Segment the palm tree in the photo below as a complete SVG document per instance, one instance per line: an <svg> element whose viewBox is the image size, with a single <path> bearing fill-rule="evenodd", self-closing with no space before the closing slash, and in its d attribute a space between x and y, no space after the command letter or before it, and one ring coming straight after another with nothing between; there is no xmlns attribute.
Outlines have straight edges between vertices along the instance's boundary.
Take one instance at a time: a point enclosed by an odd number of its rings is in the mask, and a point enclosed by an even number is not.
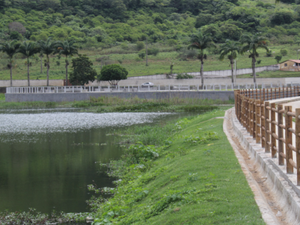
<svg viewBox="0 0 300 225"><path fill-rule="evenodd" d="M256 89L256 77L255 68L256 58L260 56L259 55L257 51L259 48L263 48L264 49L268 52L269 50L267 46L266 45L266 38L261 36L258 35L260 34L256 34L252 35L243 35L241 38L241 43L244 44L245 44L241 49L241 54L244 54L245 52L249 52L249 58L252 58L252 74L254 82L255 87Z"/></svg>
<svg viewBox="0 0 300 225"><path fill-rule="evenodd" d="M192 43L188 46L188 50L189 49L193 48L199 50L199 53L197 58L201 61L200 73L201 79L201 87L203 90L204 86L203 73L203 69L204 59L208 58L206 54L204 54L204 50L210 47L215 46L210 35L199 32L198 34L195 34L192 36L190 42Z"/></svg>
<svg viewBox="0 0 300 225"><path fill-rule="evenodd" d="M56 50L58 46L58 42L52 42L51 39L53 38L49 37L46 41L42 41L42 40L38 42L39 44L40 49L41 53L46 55L45 65L47 68L47 86L49 86L49 77L50 61L49 57L50 55L55 53L55 49Z"/></svg>
<svg viewBox="0 0 300 225"><path fill-rule="evenodd" d="M224 57L227 56L230 62L231 66L232 80L232 84L234 83L233 70L234 58L235 60L240 49L240 43L235 41L229 40L227 39L224 44L223 43L220 47L220 55L219 59L222 60L224 60Z"/></svg>
<svg viewBox="0 0 300 225"><path fill-rule="evenodd" d="M14 56L17 52L19 47L19 43L18 45L17 40L13 40L13 41L5 43L1 43L0 46L0 51L1 51L7 54L9 58L9 62L8 66L10 70L10 85L12 88L12 76L13 58Z"/></svg>
<svg viewBox="0 0 300 225"><path fill-rule="evenodd" d="M29 62L30 57L39 52L40 52L38 45L34 42L28 42L24 41L19 47L18 52L24 55L27 59L27 72L28 86L30 86L30 81L29 72L30 60Z"/></svg>
<svg viewBox="0 0 300 225"><path fill-rule="evenodd" d="M66 66L66 79L65 83L67 87L68 81L68 67L69 63L68 58L70 56L74 56L72 55L78 54L78 52L77 47L73 44L75 44L75 41L69 41L65 40L67 41L61 42L60 41L59 46L57 50L59 51L59 54L61 54L65 55L66 59L65 58Z"/></svg>

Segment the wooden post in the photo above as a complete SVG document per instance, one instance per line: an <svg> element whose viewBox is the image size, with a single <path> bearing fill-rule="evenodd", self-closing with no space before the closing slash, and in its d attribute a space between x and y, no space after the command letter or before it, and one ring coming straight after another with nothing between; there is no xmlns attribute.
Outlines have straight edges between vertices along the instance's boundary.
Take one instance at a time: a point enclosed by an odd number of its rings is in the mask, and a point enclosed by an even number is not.
<svg viewBox="0 0 300 225"><path fill-rule="evenodd" d="M250 134L251 136L251 105L250 98L248 98L247 101L248 102L247 109L248 107L247 115L248 121L247 119L248 131Z"/></svg>
<svg viewBox="0 0 300 225"><path fill-rule="evenodd" d="M300 109L296 109L295 114L296 119L295 122L296 128L295 126L296 140L296 158L297 174L297 184L299 187L300 183L300 151L299 153L300 147L300 139L299 135L300 131L300 120L299 115L300 117Z"/></svg>
<svg viewBox="0 0 300 225"><path fill-rule="evenodd" d="M249 113L250 111L249 118L249 131L251 136L253 137L253 108L252 99L250 99L249 102Z"/></svg>
<svg viewBox="0 0 300 225"><path fill-rule="evenodd" d="M279 98L281 98L281 88L279 86Z"/></svg>
<svg viewBox="0 0 300 225"><path fill-rule="evenodd" d="M256 143L260 143L260 138L259 136L261 132L260 133L261 129L261 121L260 123L261 119L261 114L260 110L261 106L260 108L261 101L259 99L257 100L256 101L256 111L255 109L256 115L256 131L255 129L256 133Z"/></svg>
<svg viewBox="0 0 300 225"><path fill-rule="evenodd" d="M265 99L265 87L263 90L263 99L261 100L265 101L266 97Z"/></svg>
<svg viewBox="0 0 300 225"><path fill-rule="evenodd" d="M278 146L278 151L279 165L284 165L284 159L282 155L280 155L284 153L283 131L283 127L282 127L279 125L283 125L283 113L279 111L283 110L283 105L281 104L279 105L278 106L278 112L277 116L278 128L278 139L279 137Z"/></svg>
<svg viewBox="0 0 300 225"><path fill-rule="evenodd" d="M276 105L277 104L273 103L271 105L271 153L272 158L276 158L276 153L277 153L276 149L277 145L276 142L276 138L273 136L276 135L276 125L273 123L276 122L275 111L272 110L272 109L276 107Z"/></svg>
<svg viewBox="0 0 300 225"><path fill-rule="evenodd" d="M244 107L245 102L244 104L244 98L245 98L243 94L241 97L241 116L240 121L243 127L244 125L244 109L245 105Z"/></svg>
<svg viewBox="0 0 300 225"><path fill-rule="evenodd" d="M258 99L262 100L262 89L260 89L260 95L259 93L260 98Z"/></svg>
<svg viewBox="0 0 300 225"><path fill-rule="evenodd" d="M288 112L292 112L292 106L286 106L285 109L285 136L286 144L285 142L286 152L286 161L287 173L289 174L293 173L293 167L291 163L290 165L289 159L293 159L292 149L290 149L289 144L292 145L292 132L288 129L292 128L292 116L288 115Z"/></svg>
<svg viewBox="0 0 300 225"><path fill-rule="evenodd" d="M256 116L257 118L256 111L256 101L254 98L252 101L252 107L253 111L252 115L253 115L252 117L253 121L252 125L253 129L252 134L253 134L253 138L256 139Z"/></svg>
<svg viewBox="0 0 300 225"><path fill-rule="evenodd" d="M270 92L270 98L272 101L273 97L273 89L271 87Z"/></svg>
<svg viewBox="0 0 300 225"><path fill-rule="evenodd" d="M235 105L235 113L238 118L238 97L237 90L234 90Z"/></svg>
<svg viewBox="0 0 300 225"><path fill-rule="evenodd" d="M260 109L261 113L261 137L262 135L261 139L261 143L263 148L265 147L265 102L261 102L260 108L262 109Z"/></svg>
<svg viewBox="0 0 300 225"><path fill-rule="evenodd" d="M265 152L268 153L270 152L270 136L269 134L270 130L269 121L270 117L269 119L269 110L266 108L270 106L270 103L269 102L265 102Z"/></svg>

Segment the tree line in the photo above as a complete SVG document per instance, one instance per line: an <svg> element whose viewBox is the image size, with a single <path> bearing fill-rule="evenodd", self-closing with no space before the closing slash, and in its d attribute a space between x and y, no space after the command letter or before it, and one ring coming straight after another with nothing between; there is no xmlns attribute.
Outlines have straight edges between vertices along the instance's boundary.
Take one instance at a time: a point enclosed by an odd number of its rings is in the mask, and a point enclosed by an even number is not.
<svg viewBox="0 0 300 225"><path fill-rule="evenodd" d="M26 57L27 74L28 86L30 86L30 73L29 69L31 65L30 58L37 54L39 54L41 61L41 74L43 69L43 64L47 69L47 87L49 84L50 56L57 54L65 56L65 63L66 73L65 85L68 85L68 80L73 84L78 84L82 85L86 84L90 81L94 81L97 77L98 80L108 81L112 85L117 85L118 81L122 79L126 79L128 74L127 70L119 65L114 64L112 65L107 65L103 67L99 75L93 67L93 64L86 55L78 54L78 48L75 44L75 41L53 41L51 37L44 41L33 42L31 41L25 41L21 43L15 40L4 43L0 43L0 51L4 52L8 56L9 60L7 67L10 69L10 86L13 86L12 72L14 56L19 53ZM75 55L78 55L78 57L72 60L72 70L68 79L69 58ZM46 58L43 63L43 59L44 55Z"/></svg>
<svg viewBox="0 0 300 225"><path fill-rule="evenodd" d="M255 70L256 58L259 57L258 50L260 48L264 49L268 52L269 50L266 44L266 38L257 33L254 34L244 34L239 41L236 41L227 39L224 44L220 45L219 50L220 55L219 59L222 60L227 56L228 60L230 61L232 77L232 85L234 82L234 72L233 68L234 62L239 52L241 54L248 53L252 61L252 74L255 87L257 87ZM204 51L208 48L215 47L215 43L213 41L213 36L199 32L198 34L194 34L191 39L191 43L187 48L193 48L199 50L199 53L197 57L201 63L200 71L201 81L202 90L204 88L203 69L204 60L208 57L207 56Z"/></svg>
<svg viewBox="0 0 300 225"><path fill-rule="evenodd" d="M45 42L41 40L37 42L27 41L20 43L16 40L11 41L4 43L0 43L0 51L4 52L8 56L9 60L8 67L10 70L10 86L12 86L12 77L13 59L15 55L19 53L26 57L27 74L28 86L30 86L30 74L29 69L31 65L30 58L34 56L35 54L39 54L41 61L41 72L42 74L43 62L43 57L46 56L46 58L44 61L44 65L47 69L47 86L49 86L49 81L50 59L50 55L59 54L65 56L66 78L66 83L68 80L68 69L69 63L68 58L73 55L78 54L78 48L74 44L76 43L73 41L53 41L52 38L48 38Z"/></svg>
<svg viewBox="0 0 300 225"><path fill-rule="evenodd" d="M30 64L29 58L38 53L41 58L41 73L42 71L43 62L42 59L45 54L44 66L47 68L47 86L49 86L49 77L50 61L49 56L55 54L65 55L66 59L65 58L66 75L66 86L68 81L68 68L69 64L68 57L69 57L79 53L74 41L53 41L49 37L47 41L31 42L24 41L23 43L18 43L16 40L0 44L0 50L8 55L9 59L10 79L10 84L12 87L12 68L13 58L15 54L20 53L26 57L27 61L27 72L28 86L30 86L29 70ZM239 53L241 54L248 53L252 61L252 74L255 86L256 86L256 75L255 70L256 58L259 57L258 49L262 48L269 52L266 41L267 39L258 33L253 34L244 34L239 41L227 39L225 43L221 44L218 50L220 55L218 60L223 60L226 56L230 62L232 75L232 83L234 83L233 70L234 61ZM96 77L99 80L109 81L111 85L117 85L119 80L127 78L128 71L117 64L104 66L98 76L96 71L92 67L93 63L85 55L79 55L79 58L72 60L73 71L71 72L70 79L71 83L75 83L84 84L90 81L94 81ZM201 63L200 71L201 83L201 87L204 88L203 68L204 62L207 57L206 50L216 47L212 35L200 32L192 35L188 49L197 49L199 52L197 56Z"/></svg>

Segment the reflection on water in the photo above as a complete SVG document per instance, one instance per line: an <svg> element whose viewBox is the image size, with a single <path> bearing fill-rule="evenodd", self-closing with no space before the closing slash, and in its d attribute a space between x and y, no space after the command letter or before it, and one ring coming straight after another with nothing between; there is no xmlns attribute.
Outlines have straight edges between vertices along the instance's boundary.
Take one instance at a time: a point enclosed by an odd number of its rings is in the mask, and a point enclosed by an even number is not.
<svg viewBox="0 0 300 225"><path fill-rule="evenodd" d="M129 126L135 124L151 123L170 116L170 114L148 113L109 113L103 114L66 112L67 113L0 114L0 212L6 209L10 211L25 210L31 207L43 212L50 212L54 209L58 211L73 212L87 211L86 201L90 194L87 190L87 184L93 183L99 187L112 186L112 180L104 174L97 174L98 168L96 161L107 162L112 159L118 159L122 151L114 136L106 135L116 129L122 129L122 126Z"/></svg>

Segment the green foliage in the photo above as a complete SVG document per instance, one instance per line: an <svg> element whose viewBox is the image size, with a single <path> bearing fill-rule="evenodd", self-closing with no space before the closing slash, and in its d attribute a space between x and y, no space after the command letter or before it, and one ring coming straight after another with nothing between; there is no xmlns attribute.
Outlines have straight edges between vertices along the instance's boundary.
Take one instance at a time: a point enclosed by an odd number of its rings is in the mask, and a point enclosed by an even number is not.
<svg viewBox="0 0 300 225"><path fill-rule="evenodd" d="M85 55L78 54L78 58L72 59L72 67L73 71L70 74L70 82L73 84L78 84L82 85L87 84L91 81L92 82L94 81L97 75L96 70L93 68L92 67L93 64L89 58Z"/></svg>
<svg viewBox="0 0 300 225"><path fill-rule="evenodd" d="M208 133L203 133L205 134L201 136L197 135L199 136L194 135L188 136L184 138L184 142L186 142L192 144L208 143L210 141L219 139L218 135L216 134L218 133L212 132L206 132Z"/></svg>
<svg viewBox="0 0 300 225"><path fill-rule="evenodd" d="M145 48L145 46L143 42L139 41L136 43L136 47L137 51L139 51Z"/></svg>
<svg viewBox="0 0 300 225"><path fill-rule="evenodd" d="M103 67L100 74L97 78L98 81L107 81L112 85L117 85L119 81L123 79L127 79L128 71L124 68L117 64L110 64L112 65L107 65Z"/></svg>
<svg viewBox="0 0 300 225"><path fill-rule="evenodd" d="M146 54L145 50L141 50L138 54L139 58L144 59Z"/></svg>
<svg viewBox="0 0 300 225"><path fill-rule="evenodd" d="M238 219L241 224L251 223L256 224L264 224L252 193L242 172L230 145L222 131L222 120L214 120L213 117L224 115L222 111L214 111L189 119L182 119L176 123L181 125L183 129L176 129L174 122L167 125L172 132L164 135L165 141L157 144L148 146L140 142L126 149L123 160L113 161L105 169L111 175L118 175L115 189L110 188L98 190L111 194L109 200L93 198L90 202L93 206L95 218L94 224L165 224L167 220L169 224L214 224L218 223L235 224ZM189 142L185 142L184 139L202 131L201 137L207 136L206 141L199 142L196 147ZM139 135L142 128L124 130L125 135ZM142 130L148 135L152 134L154 130ZM163 125L158 125L156 130L165 129ZM228 212L228 201L233 208ZM89 189L94 190L93 186L89 185ZM217 131L221 135L216 135Z"/></svg>
<svg viewBox="0 0 300 225"><path fill-rule="evenodd" d="M159 52L159 49L157 48L149 48L148 51L148 55L152 55L157 56Z"/></svg>
<svg viewBox="0 0 300 225"><path fill-rule="evenodd" d="M192 79L195 77L186 73L181 73L176 75L176 79Z"/></svg>
<svg viewBox="0 0 300 225"><path fill-rule="evenodd" d="M282 56L281 55L277 55L276 57L275 55L275 59L278 64L282 58Z"/></svg>
<svg viewBox="0 0 300 225"><path fill-rule="evenodd" d="M280 52L282 56L286 56L288 53L289 52L285 49L281 49Z"/></svg>

